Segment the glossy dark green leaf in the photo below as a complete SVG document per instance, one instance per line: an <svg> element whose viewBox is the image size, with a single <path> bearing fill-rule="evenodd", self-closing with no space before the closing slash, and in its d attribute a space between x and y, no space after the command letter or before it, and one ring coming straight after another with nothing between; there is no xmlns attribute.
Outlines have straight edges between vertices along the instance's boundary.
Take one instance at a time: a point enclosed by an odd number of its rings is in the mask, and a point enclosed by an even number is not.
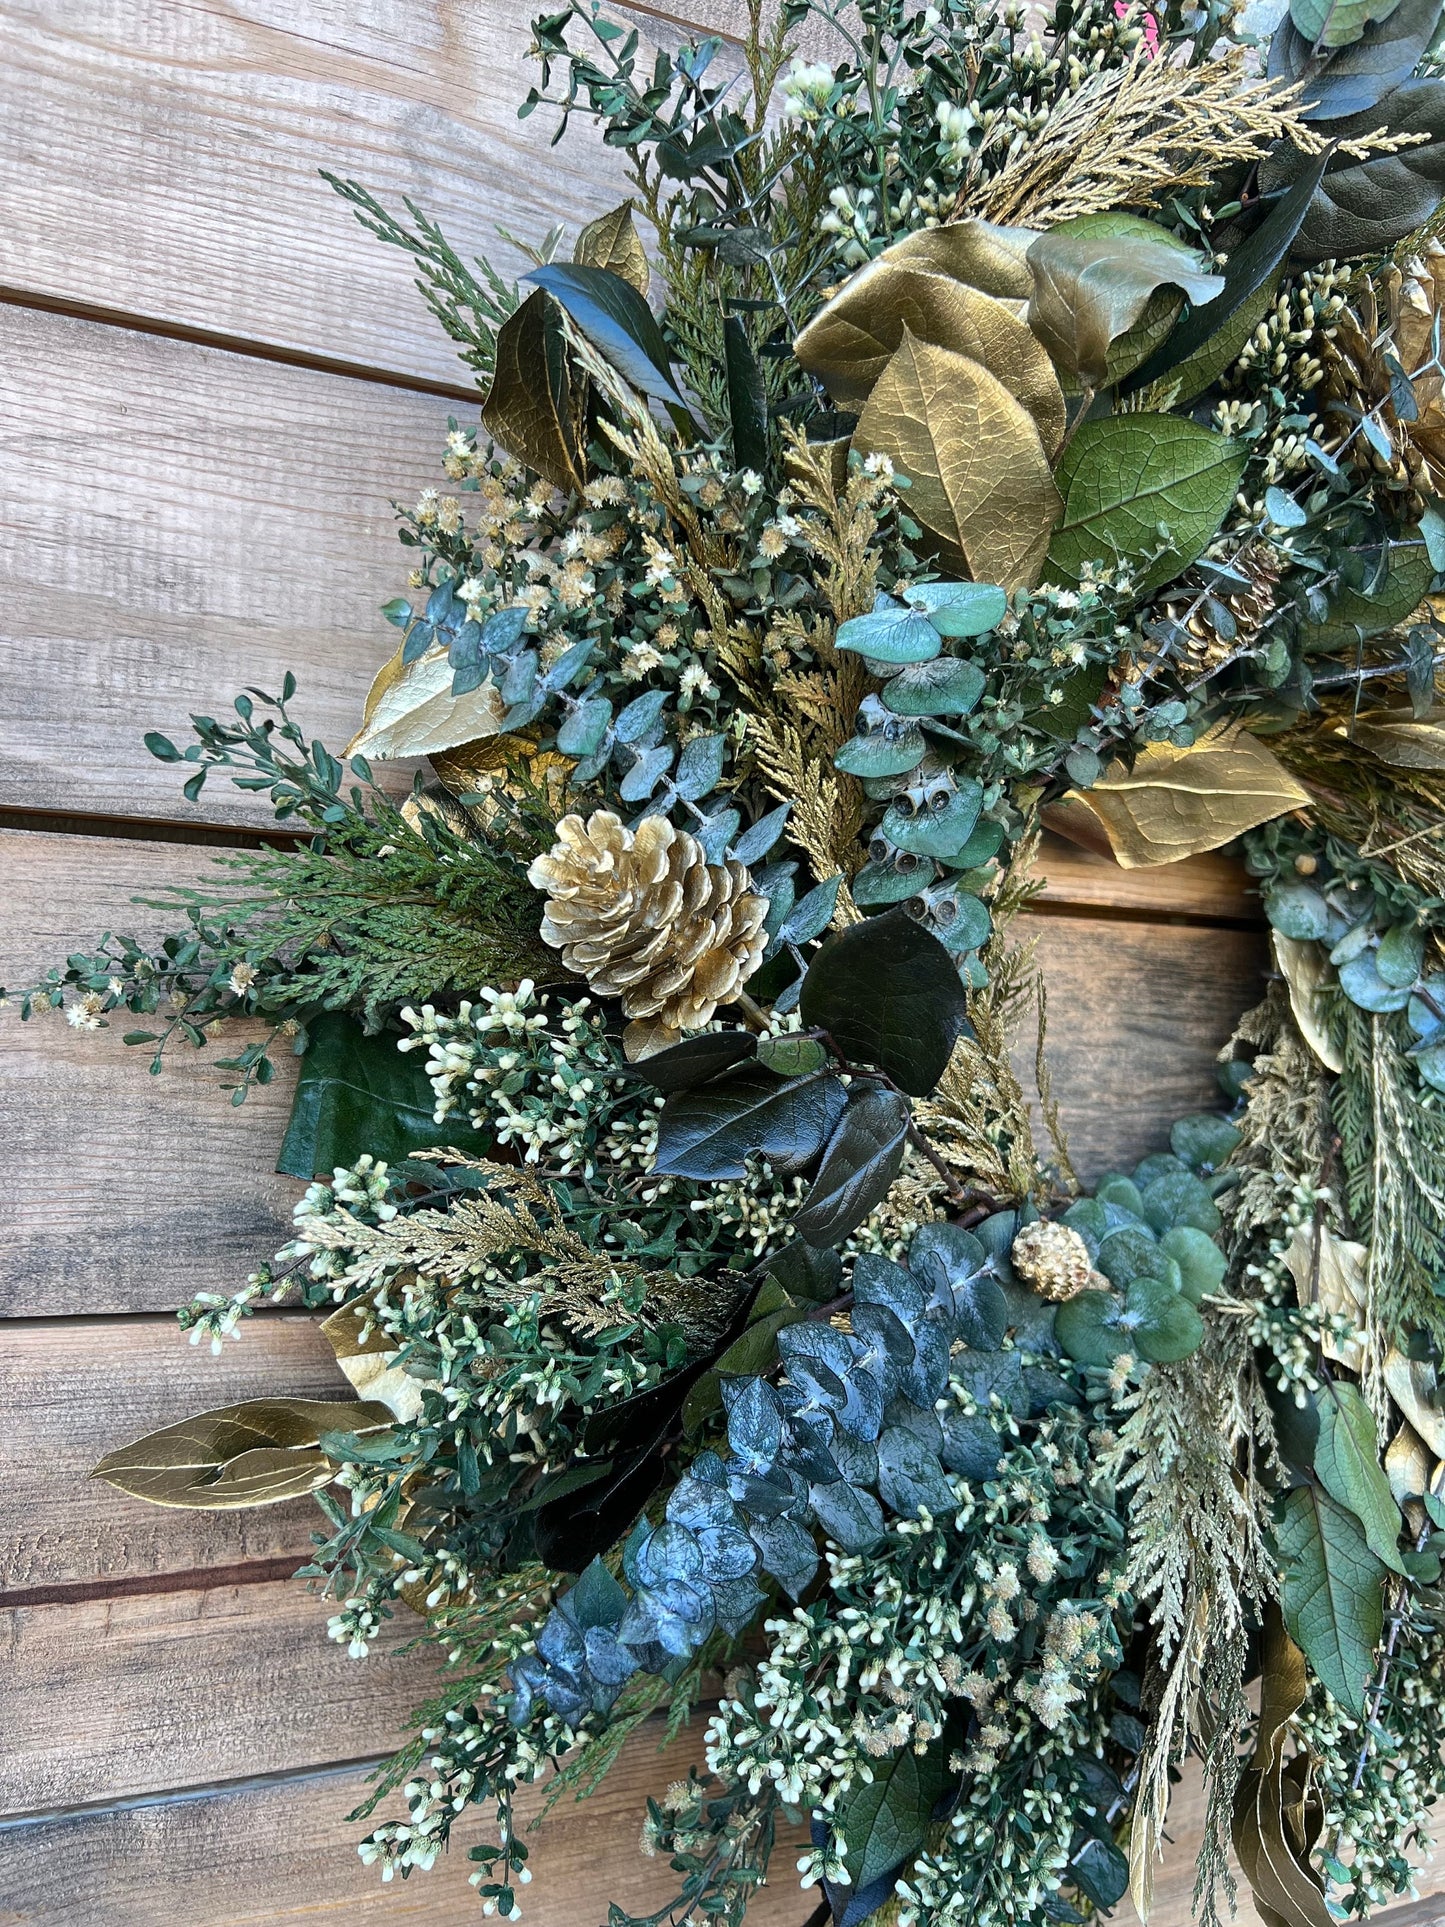
<svg viewBox="0 0 1445 1927"><path fill-rule="evenodd" d="M842 1803L836 1820L847 1846L844 1861L854 1888L868 1887L874 1880L903 1866L923 1844L932 1816L950 1783L947 1742L940 1742L919 1757L909 1746L874 1765L872 1782L857 1784Z"/></svg>
<svg viewBox="0 0 1445 1927"><path fill-rule="evenodd" d="M1367 26L1360 38L1346 47L1317 50L1287 14L1271 36L1267 76L1287 83L1302 82L1306 120L1327 121L1367 111L1412 74L1439 24L1442 0L1401 0L1386 17Z"/></svg>
<svg viewBox="0 0 1445 1927"><path fill-rule="evenodd" d="M799 1008L805 1028L826 1030L849 1061L876 1065L912 1096L928 1096L942 1075L958 1039L968 1028L965 994L956 969L943 946L902 911L892 911L831 935L813 961L804 981Z"/></svg>
<svg viewBox="0 0 1445 1927"><path fill-rule="evenodd" d="M906 1098L875 1083L852 1089L847 1107L826 1148L809 1193L793 1221L793 1229L812 1247L833 1247L843 1242L886 1197L903 1161L911 1110Z"/></svg>
<svg viewBox="0 0 1445 1927"><path fill-rule="evenodd" d="M354 1164L364 1152L393 1165L418 1149L451 1145L474 1156L485 1154L491 1140L454 1115L438 1126L433 1117L435 1098L426 1074L425 1059L417 1052L401 1053L393 1033L367 1036L354 1020L340 1012L325 1012L308 1025L309 1040L276 1169L283 1174L308 1180Z"/></svg>
<svg viewBox="0 0 1445 1927"><path fill-rule="evenodd" d="M724 360L735 463L740 468L748 468L761 475L766 472L768 461L768 414L766 389L761 370L741 317L730 313L724 319Z"/></svg>
<svg viewBox="0 0 1445 1927"><path fill-rule="evenodd" d="M656 319L639 291L620 276L604 268L554 262L532 269L526 277L546 290L566 312L583 335L641 392L680 407L686 406L671 376L671 358Z"/></svg>
<svg viewBox="0 0 1445 1927"><path fill-rule="evenodd" d="M1291 1636L1304 1652L1316 1676L1336 1700L1357 1718L1364 1715L1366 1690L1372 1675L1383 1622L1383 1584L1386 1568L1369 1548L1362 1526L1352 1513L1319 1488L1309 1484L1295 1488L1285 1497L1276 1530L1283 1618Z"/></svg>
<svg viewBox="0 0 1445 1927"><path fill-rule="evenodd" d="M657 1089L666 1092L682 1091L715 1077L752 1055L758 1041L754 1033L743 1031L705 1032L657 1052L633 1066L634 1074Z"/></svg>
<svg viewBox="0 0 1445 1927"><path fill-rule="evenodd" d="M1292 250L1293 260L1311 264L1331 257L1345 259L1385 251L1431 217L1445 188L1445 84L1436 79L1407 80L1366 111L1329 123L1328 133L1347 142L1384 128L1391 134L1425 134L1425 141L1392 154L1377 154L1360 161L1336 156L1317 188ZM1314 164L1281 141L1261 165L1261 187L1272 193L1296 180Z"/></svg>
<svg viewBox="0 0 1445 1927"><path fill-rule="evenodd" d="M847 1092L836 1076L824 1072L783 1083L763 1070L748 1070L669 1097L659 1117L656 1171L705 1181L745 1177L749 1155L765 1157L777 1171L785 1173L804 1167L821 1151L841 1115Z"/></svg>
<svg viewBox="0 0 1445 1927"><path fill-rule="evenodd" d="M1180 408L1201 392L1237 356L1260 316L1256 311L1259 294L1272 285L1288 256L1327 165L1328 155L1322 154L1312 161L1254 230L1231 251L1226 267L1223 292L1202 306L1193 306L1157 349L1123 383L1124 392L1131 393L1173 372L1180 378L1172 405ZM1234 325L1240 315L1253 317L1236 342ZM1215 356L1208 354L1212 342L1220 344Z"/></svg>

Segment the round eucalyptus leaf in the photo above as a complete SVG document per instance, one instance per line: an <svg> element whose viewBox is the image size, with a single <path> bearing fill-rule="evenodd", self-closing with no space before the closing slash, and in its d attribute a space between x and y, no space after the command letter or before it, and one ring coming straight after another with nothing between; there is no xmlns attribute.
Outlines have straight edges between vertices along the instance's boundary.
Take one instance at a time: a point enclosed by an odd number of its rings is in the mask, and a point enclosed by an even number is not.
<svg viewBox="0 0 1445 1927"><path fill-rule="evenodd" d="M1136 1277L1155 1273L1158 1261L1158 1241L1145 1229L1124 1227L1110 1232L1100 1243L1096 1267L1116 1286L1125 1287Z"/></svg>
<svg viewBox="0 0 1445 1927"><path fill-rule="evenodd" d="M928 662L939 656L942 645L940 631L926 615L906 605L874 611L848 620L839 627L835 640L836 649L862 654L872 662L895 666Z"/></svg>
<svg viewBox="0 0 1445 1927"><path fill-rule="evenodd" d="M1147 1187L1143 1195L1145 1220L1158 1235L1185 1224L1210 1234L1219 1229L1221 1221L1218 1208L1204 1183L1190 1172L1169 1174L1157 1179Z"/></svg>
<svg viewBox="0 0 1445 1927"><path fill-rule="evenodd" d="M1362 1009L1375 1014L1385 1014L1405 1009L1410 1000L1409 988L1390 985L1379 972L1374 951L1366 950L1346 961L1339 969L1339 984L1352 1002Z"/></svg>
<svg viewBox="0 0 1445 1927"><path fill-rule="evenodd" d="M882 702L893 713L910 716L961 716L973 711L985 690L984 673L972 663L948 656L908 667L889 681L882 692Z"/></svg>
<svg viewBox="0 0 1445 1927"><path fill-rule="evenodd" d="M1130 1349L1130 1342L1121 1329L1122 1305L1116 1294L1095 1290L1086 1290L1058 1306L1054 1328L1057 1341L1067 1357L1082 1365L1105 1367L1111 1365L1116 1357Z"/></svg>
<svg viewBox="0 0 1445 1927"><path fill-rule="evenodd" d="M927 740L916 726L894 726L865 734L856 735L839 750L835 758L836 767L846 773L862 778L882 778L907 774L917 768L927 753Z"/></svg>
<svg viewBox="0 0 1445 1927"><path fill-rule="evenodd" d="M1161 1250L1174 1260L1181 1275L1181 1291L1190 1302L1197 1305L1203 1296L1218 1289L1224 1278L1226 1260L1223 1251L1206 1233L1192 1226L1178 1226L1166 1232L1160 1242Z"/></svg>
<svg viewBox="0 0 1445 1927"><path fill-rule="evenodd" d="M1008 610L1008 596L1002 587L978 582L939 582L919 586L905 592L905 599L911 606L924 612L941 635L949 637L976 637L994 629Z"/></svg>
<svg viewBox="0 0 1445 1927"><path fill-rule="evenodd" d="M1109 1174L1096 1185L1094 1195L1101 1204L1120 1204L1137 1219L1143 1219L1142 1195L1132 1179L1122 1174Z"/></svg>
<svg viewBox="0 0 1445 1927"><path fill-rule="evenodd" d="M1412 988L1418 979L1424 958L1425 933L1417 924L1401 921L1385 932L1375 953L1376 970L1385 983L1392 988Z"/></svg>
<svg viewBox="0 0 1445 1927"><path fill-rule="evenodd" d="M1164 1281L1146 1276L1134 1279L1127 1290L1122 1326L1131 1348L1151 1363L1177 1362L1196 1350L1204 1337L1204 1325L1193 1305Z"/></svg>
<svg viewBox="0 0 1445 1927"><path fill-rule="evenodd" d="M892 804L882 820L879 832L899 850L939 858L953 857L967 843L978 820L983 798L982 786L965 778L955 789L925 798L920 807L909 807L907 797Z"/></svg>
<svg viewBox="0 0 1445 1927"><path fill-rule="evenodd" d="M1264 907L1271 925L1283 935L1297 941L1317 941L1327 938L1332 925L1332 911L1322 892L1302 879L1286 878L1265 892Z"/></svg>

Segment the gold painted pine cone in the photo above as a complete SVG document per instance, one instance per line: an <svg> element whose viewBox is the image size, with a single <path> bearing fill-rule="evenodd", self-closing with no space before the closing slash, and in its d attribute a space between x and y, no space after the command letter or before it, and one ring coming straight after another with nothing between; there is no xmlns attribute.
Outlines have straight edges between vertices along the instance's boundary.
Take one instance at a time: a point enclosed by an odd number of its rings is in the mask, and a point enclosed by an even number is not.
<svg viewBox="0 0 1445 1927"><path fill-rule="evenodd" d="M1065 1302L1096 1283L1088 1248L1080 1234L1071 1227L1053 1221L1041 1220L1022 1227L1014 1240L1011 1255L1016 1270L1041 1296L1054 1302Z"/></svg>
<svg viewBox="0 0 1445 1927"><path fill-rule="evenodd" d="M767 899L750 892L748 871L741 863L709 864L698 840L660 816L645 817L633 833L610 811L597 811L586 821L572 813L558 822L553 850L533 861L528 879L548 896L541 936L600 995L618 998L630 1020L629 1056L660 1047L675 1033L707 1025L719 1005L732 1001L761 962Z"/></svg>

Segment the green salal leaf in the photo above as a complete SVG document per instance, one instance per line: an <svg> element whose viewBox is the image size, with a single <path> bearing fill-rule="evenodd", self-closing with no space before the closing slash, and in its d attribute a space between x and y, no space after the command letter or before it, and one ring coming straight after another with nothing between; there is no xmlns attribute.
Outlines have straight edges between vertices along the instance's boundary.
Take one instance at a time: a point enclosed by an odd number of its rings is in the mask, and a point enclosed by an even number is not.
<svg viewBox="0 0 1445 1927"><path fill-rule="evenodd" d="M826 1148L809 1193L793 1221L793 1230L810 1246L822 1248L838 1246L884 1201L902 1165L912 1108L902 1095L875 1084L853 1090L842 1118Z"/></svg>
<svg viewBox="0 0 1445 1927"><path fill-rule="evenodd" d="M1345 47L1359 40L1372 22L1384 20L1394 13L1400 0L1290 0L1289 17L1307 45L1329 48Z"/></svg>
<svg viewBox="0 0 1445 1927"><path fill-rule="evenodd" d="M1202 257L1156 224L1131 215L1108 213L1082 216L1051 229L1029 247L1028 260L1035 279L1027 317L1030 326L1048 351L1065 386L1094 390L1130 371L1110 363L1111 346L1141 323L1157 291L1168 288L1188 297L1198 306L1209 302L1224 290L1224 278L1207 271ZM1138 345L1137 361L1155 345L1146 333Z"/></svg>
<svg viewBox="0 0 1445 1927"><path fill-rule="evenodd" d="M418 1149L453 1146L472 1155L484 1155L491 1139L456 1117L438 1126L434 1120L435 1101L421 1052L399 1052L395 1033L367 1036L358 1023L342 1012L325 1012L312 1020L290 1117L276 1168L280 1173L309 1181L355 1162L364 1152L394 1165Z"/></svg>
<svg viewBox="0 0 1445 1927"><path fill-rule="evenodd" d="M919 1757L909 1746L874 1766L872 1781L855 1785L837 1815L837 1829L847 1843L844 1859L853 1893L865 1889L907 1862L923 1843L934 1810L949 1784L948 1743L938 1743Z"/></svg>
<svg viewBox="0 0 1445 1927"><path fill-rule="evenodd" d="M734 454L737 466L752 469L760 475L766 471L769 452L767 394L761 370L740 315L728 314L724 322L725 369Z"/></svg>
<svg viewBox="0 0 1445 1927"><path fill-rule="evenodd" d="M1057 477L1066 508L1050 544L1047 573L1053 580L1077 586L1087 565L1112 556L1139 569L1135 584L1141 595L1164 585L1196 560L1217 532L1231 504L1248 455L1245 446L1201 427L1187 418L1140 413L1085 422L1070 445Z"/></svg>
<svg viewBox="0 0 1445 1927"><path fill-rule="evenodd" d="M1330 258L1345 260L1385 251L1432 217L1445 190L1445 83L1437 79L1407 80L1367 110L1328 124L1328 133L1341 141L1352 141L1382 129L1391 134L1419 134L1427 137L1419 144L1356 161L1336 154L1318 186L1291 252L1292 261L1309 265ZM1260 165L1261 190L1269 194L1293 184L1313 163L1283 142Z"/></svg>
<svg viewBox="0 0 1445 1927"><path fill-rule="evenodd" d="M1399 0L1395 6L1379 14L1349 46L1317 48L1287 14L1271 36L1267 77L1288 84L1302 82L1306 120L1327 121L1360 113L1376 105L1384 95L1410 77L1439 25L1442 0Z"/></svg>
<svg viewBox="0 0 1445 1927"><path fill-rule="evenodd" d="M262 1399L203 1412L140 1439L102 1458L92 1474L131 1496L172 1508L231 1510L276 1503L313 1492L333 1479L336 1468L317 1446L325 1433L375 1433L395 1424L391 1410L377 1402Z"/></svg>
<svg viewBox="0 0 1445 1927"><path fill-rule="evenodd" d="M1316 1676L1338 1702L1357 1717L1362 1717L1383 1622L1383 1584L1386 1568L1371 1550L1360 1523L1351 1512L1318 1487L1307 1485L1294 1489L1285 1498L1276 1531L1282 1612L1290 1635L1303 1650Z"/></svg>
<svg viewBox="0 0 1445 1927"><path fill-rule="evenodd" d="M1331 1383L1319 1400L1319 1434L1314 1463L1316 1471L1328 1494L1358 1518L1371 1552L1388 1567L1403 1575L1405 1570L1397 1544L1402 1527L1401 1514L1380 1461L1374 1414L1356 1386L1339 1378Z"/></svg>
<svg viewBox="0 0 1445 1927"><path fill-rule="evenodd" d="M920 1098L929 1095L942 1075L960 1035L969 1034L965 993L955 965L940 942L901 910L893 910L830 935L810 966L801 992L800 1011L804 1028L828 1032L848 1061L872 1065L886 1072L903 1091Z"/></svg>

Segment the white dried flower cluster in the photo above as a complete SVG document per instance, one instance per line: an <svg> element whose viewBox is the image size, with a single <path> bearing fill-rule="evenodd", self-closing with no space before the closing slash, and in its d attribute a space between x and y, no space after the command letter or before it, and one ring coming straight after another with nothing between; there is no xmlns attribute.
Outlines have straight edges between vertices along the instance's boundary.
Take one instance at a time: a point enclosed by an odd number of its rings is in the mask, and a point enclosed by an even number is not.
<svg viewBox="0 0 1445 1927"><path fill-rule="evenodd" d="M905 1919L924 1927L1015 1918L1002 1896L1032 1894L1031 1908L1058 1886L1081 1799L1065 1763L1099 1744L1105 1728L1097 1682L1120 1662L1117 1583L1105 1569L1079 1584L1079 1539L1095 1500L1079 1421L1067 1415L1044 1421L1036 1445L1016 1443L1017 1427L995 1400L989 1407L999 1439L998 1477L983 1483L953 1478L959 1510L948 1517L893 1521L884 1543L862 1558L828 1548L826 1590L814 1603L763 1623L769 1649L751 1672L733 1678L707 1732L707 1763L724 1782L827 1818L845 1811L847 1796L905 1747L921 1755L951 1730L976 1736L956 1749L953 1763L971 1785L942 1842L920 1857L897 1884ZM846 1882L845 1842L832 1833L798 1862L805 1887L822 1878ZM995 1792L1017 1779L1023 1823L999 1829ZM961 1385L939 1404L971 1415L979 1409ZM989 1899L981 1906L976 1872L988 1866Z"/></svg>

